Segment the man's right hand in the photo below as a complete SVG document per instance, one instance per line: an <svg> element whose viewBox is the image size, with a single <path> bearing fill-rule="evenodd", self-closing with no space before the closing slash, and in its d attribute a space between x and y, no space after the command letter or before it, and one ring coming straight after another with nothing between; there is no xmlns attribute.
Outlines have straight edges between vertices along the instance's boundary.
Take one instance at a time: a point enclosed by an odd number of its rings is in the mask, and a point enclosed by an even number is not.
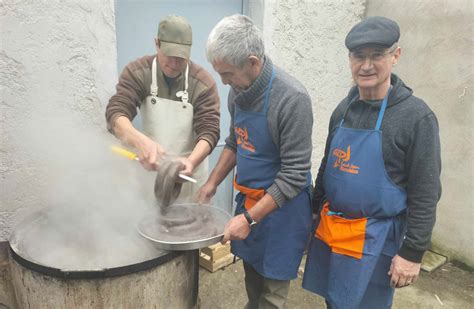
<svg viewBox="0 0 474 309"><path fill-rule="evenodd" d="M224 148L222 151L220 156L216 165L210 174L208 179L204 185L200 188L196 194L196 201L201 204L206 204L210 203L211 199L215 194L218 186L226 177L234 167L236 164L236 155L234 151L230 149Z"/></svg>
<svg viewBox="0 0 474 309"><path fill-rule="evenodd" d="M196 199L199 204L208 204L210 203L212 198L215 194L217 189L217 187L213 185L208 182L206 182L198 191L196 194Z"/></svg>
<svg viewBox="0 0 474 309"><path fill-rule="evenodd" d="M136 148L138 149L138 153L139 161L145 169L151 171L157 169L157 162L160 157L164 156L165 153L163 148L160 145L144 135L140 137L140 138L136 144Z"/></svg>
<svg viewBox="0 0 474 309"><path fill-rule="evenodd" d="M164 156L165 152L162 146L152 140L140 131L133 127L131 120L124 116L121 116L116 119L114 126L114 133L116 137L126 144L132 146L137 149L138 155L139 160L143 167L148 170L156 170L157 166L157 160L162 156Z"/></svg>

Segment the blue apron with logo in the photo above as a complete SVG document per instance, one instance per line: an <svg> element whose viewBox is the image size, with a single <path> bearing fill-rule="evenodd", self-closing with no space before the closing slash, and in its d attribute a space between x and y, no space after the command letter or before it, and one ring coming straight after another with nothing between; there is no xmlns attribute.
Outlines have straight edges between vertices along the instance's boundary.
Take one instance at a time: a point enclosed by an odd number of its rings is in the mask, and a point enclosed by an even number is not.
<svg viewBox="0 0 474 309"><path fill-rule="evenodd" d="M296 278L298 269L311 228L311 211L309 186L312 177L308 171L307 184L297 196L269 214L256 225L245 240L231 242L232 253L239 257L254 268L258 273L267 278L279 280L288 280ZM269 102L269 97L275 75L274 69L265 93L264 106L260 112L243 111L236 106L234 116L234 130L236 134L237 142L236 165L237 169L236 184L252 189L267 189L272 185L277 174L281 168L279 149L273 142L268 127L267 115ZM246 197L242 192L236 196L237 205L235 215L243 213L245 209L244 205Z"/></svg>
<svg viewBox="0 0 474 309"><path fill-rule="evenodd" d="M394 184L386 172L382 152L382 133L380 129L388 99L388 93L382 103L377 122L374 130L344 128L344 118L348 111L349 106L332 140L323 179L327 202L321 213L315 234L311 239L303 282L303 287L324 297L333 308L391 308L394 289L390 287L390 277L388 273L392 259L400 248L405 227L406 193L404 189Z"/></svg>

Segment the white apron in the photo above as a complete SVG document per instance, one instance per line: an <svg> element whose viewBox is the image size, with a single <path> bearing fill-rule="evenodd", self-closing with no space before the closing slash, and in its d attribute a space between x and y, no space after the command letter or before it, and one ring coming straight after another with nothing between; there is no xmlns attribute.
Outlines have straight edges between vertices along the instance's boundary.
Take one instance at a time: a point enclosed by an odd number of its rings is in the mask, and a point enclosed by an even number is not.
<svg viewBox="0 0 474 309"><path fill-rule="evenodd" d="M187 157L192 151L195 145L196 134L193 130L193 105L188 102L188 80L189 66L186 67L185 74L185 89L176 93L176 96L181 98L181 101L176 101L164 98L158 98L158 92L156 66L156 58L154 58L152 66L152 83L150 89L150 94L142 103L140 109L143 121L143 132L150 138L161 145L167 154ZM175 203L187 203L194 202L194 196L200 186L202 186L206 180L208 175L208 158L205 158L201 164L194 169L193 176L197 181L196 185L190 182L184 183L180 194Z"/></svg>

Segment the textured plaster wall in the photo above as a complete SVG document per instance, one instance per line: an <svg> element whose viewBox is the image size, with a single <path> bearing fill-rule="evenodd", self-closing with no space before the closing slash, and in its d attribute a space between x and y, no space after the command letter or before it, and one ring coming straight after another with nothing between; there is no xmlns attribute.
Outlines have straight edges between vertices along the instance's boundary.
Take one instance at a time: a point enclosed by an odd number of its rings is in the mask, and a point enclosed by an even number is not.
<svg viewBox="0 0 474 309"><path fill-rule="evenodd" d="M312 99L314 116L313 139L312 172L316 175L324 150L330 116L335 107L345 96L350 87L352 82L348 65L347 51L344 45L344 38L351 26L360 20L364 13L364 1L360 0L349 1L341 0L330 1L326 0L317 1L313 0L300 1L294 0L266 0L263 5L263 14L261 13L262 1L257 1L261 5L254 4L254 11L263 16L263 31L267 52L275 63L285 69L303 83L307 89Z"/></svg>
<svg viewBox="0 0 474 309"><path fill-rule="evenodd" d="M2 0L0 4L0 188L0 241L7 240L15 215L22 210L38 205L42 191L48 179L43 179L36 168L34 161L35 154L28 151L28 134L25 130L31 120L40 116L46 121L54 121L55 110L61 109L67 113L76 114L83 119L83 124L104 127L103 112L107 100L113 92L117 77L116 44L113 0L76 1L40 0ZM44 132L44 136L48 139L48 132Z"/></svg>
<svg viewBox="0 0 474 309"><path fill-rule="evenodd" d="M397 20L401 28L401 38L402 56L396 71L408 85L414 89L414 94L424 99L436 114L439 122L442 147L442 175L443 195L438 205L437 220L432 240L434 250L474 267L474 212L473 208L474 176L473 170L474 152L473 144L474 120L473 114L474 90L474 13L472 0L428 1L396 0L382 1L368 0L366 16L383 15Z"/></svg>

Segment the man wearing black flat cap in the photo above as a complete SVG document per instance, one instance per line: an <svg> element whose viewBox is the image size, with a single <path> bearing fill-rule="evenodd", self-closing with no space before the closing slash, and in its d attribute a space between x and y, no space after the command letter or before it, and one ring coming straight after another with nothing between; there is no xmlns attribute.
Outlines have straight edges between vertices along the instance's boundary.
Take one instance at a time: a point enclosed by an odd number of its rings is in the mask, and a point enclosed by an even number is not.
<svg viewBox="0 0 474 309"><path fill-rule="evenodd" d="M349 62L355 85L347 96L338 106L331 116L325 154L319 170L314 191L313 211L319 215L309 250L303 283L303 287L324 297L329 308L391 308L394 289L409 285L417 279L423 254L428 249L435 220L436 206L441 194L440 174L441 168L439 131L437 119L426 103L412 95L413 91L396 75L392 73L392 68L400 60L401 50L398 46L400 30L396 22L385 17L370 17L355 25L347 35L345 43L349 51Z"/></svg>

